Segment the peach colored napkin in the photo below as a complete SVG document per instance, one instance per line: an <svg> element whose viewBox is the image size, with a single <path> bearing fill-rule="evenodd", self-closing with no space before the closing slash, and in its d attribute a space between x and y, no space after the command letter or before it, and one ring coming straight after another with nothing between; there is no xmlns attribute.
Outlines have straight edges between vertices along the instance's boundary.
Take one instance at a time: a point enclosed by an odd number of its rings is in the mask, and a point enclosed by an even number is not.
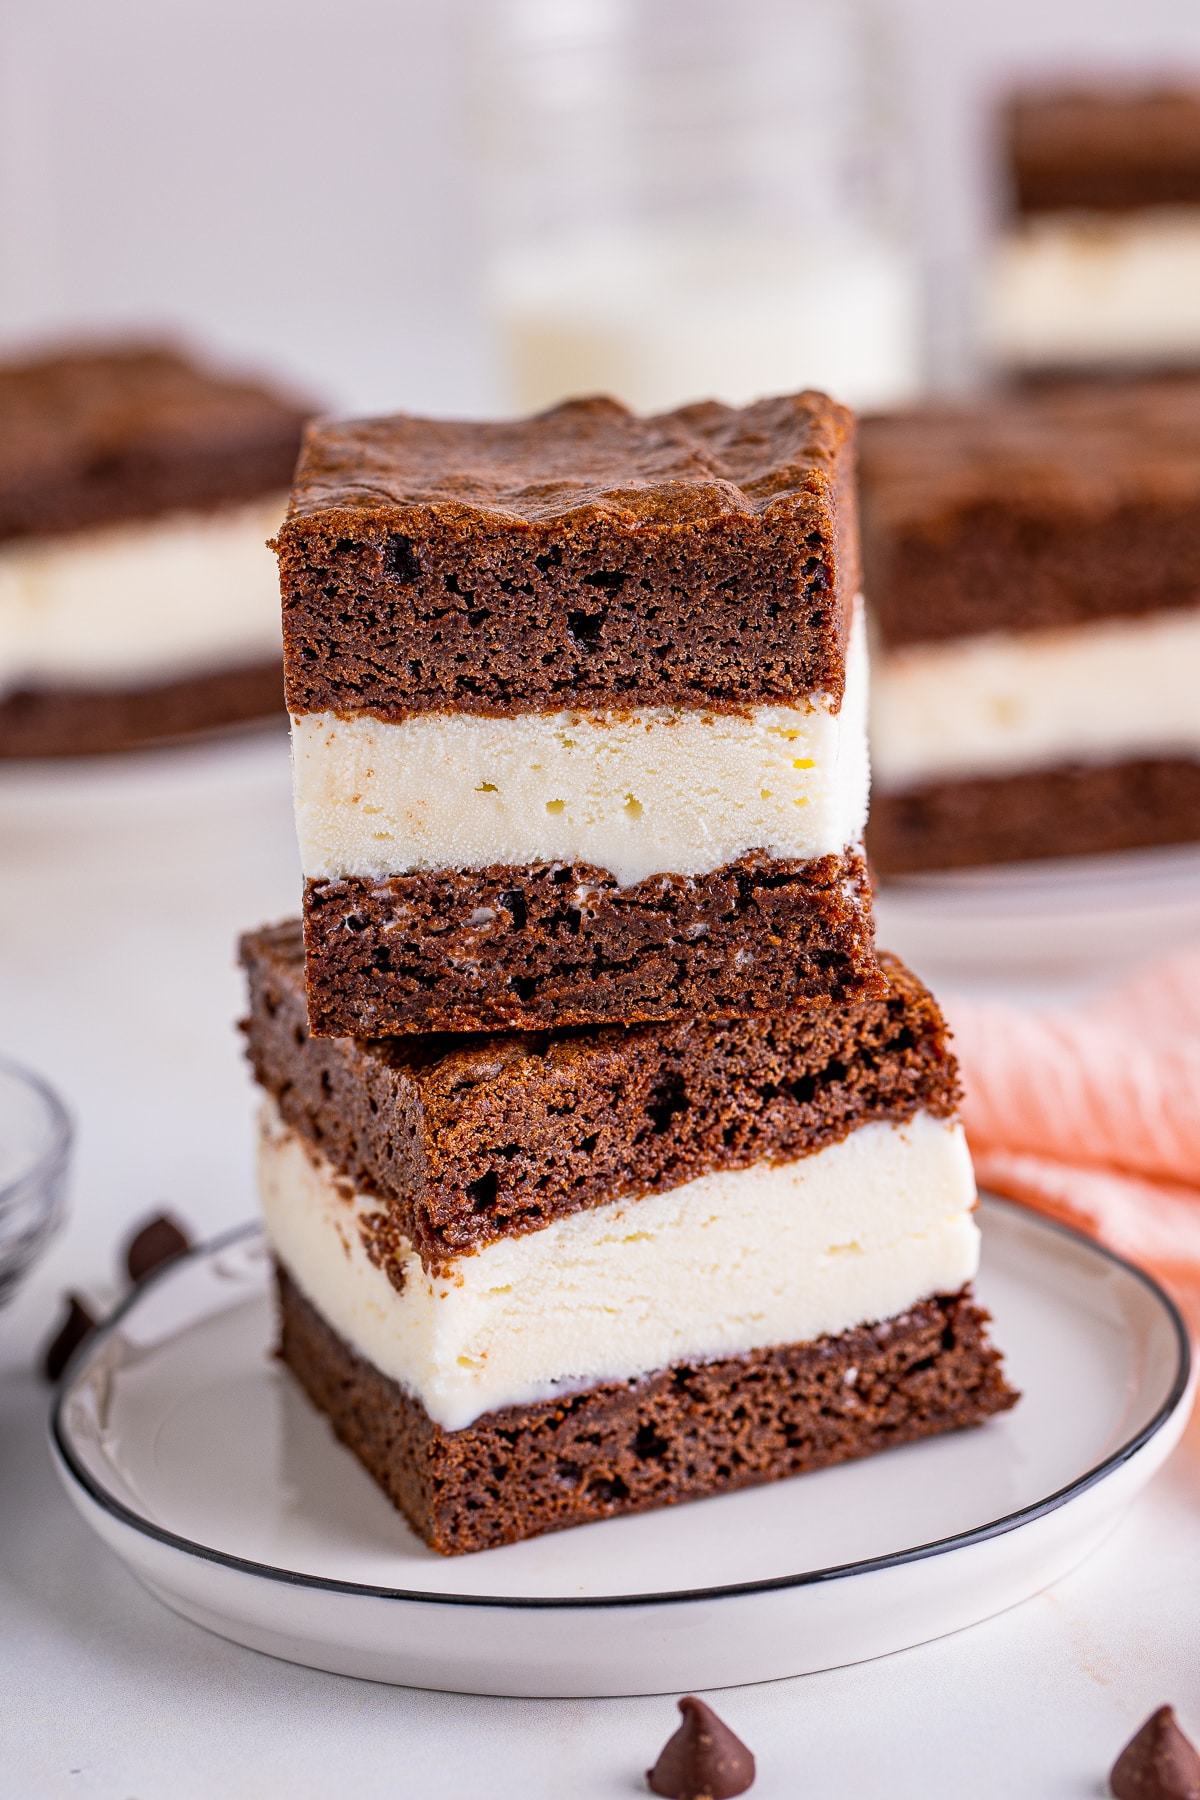
<svg viewBox="0 0 1200 1800"><path fill-rule="evenodd" d="M1149 1264L1178 1287L1200 1294L1200 946L1164 958L1094 1000L1072 1009L1029 1010L997 1001L950 999L946 1004L966 1089L963 1115L980 1183L1078 1226L1135 1260Z"/></svg>

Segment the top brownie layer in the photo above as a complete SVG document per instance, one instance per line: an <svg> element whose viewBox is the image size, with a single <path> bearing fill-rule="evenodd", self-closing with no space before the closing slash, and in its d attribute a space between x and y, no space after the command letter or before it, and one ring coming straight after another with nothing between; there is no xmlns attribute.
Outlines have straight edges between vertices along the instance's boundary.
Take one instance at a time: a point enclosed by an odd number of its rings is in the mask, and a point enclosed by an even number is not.
<svg viewBox="0 0 1200 1800"><path fill-rule="evenodd" d="M288 516L277 540L283 596L287 701L292 713L366 713L390 722L431 710L490 714L676 704L731 709L822 693L841 698L851 603L859 582L851 415L821 394L805 393L734 409L711 402L641 419L609 399L574 400L534 419L505 423L438 422L406 416L310 426Z"/></svg>
<svg viewBox="0 0 1200 1800"><path fill-rule="evenodd" d="M1067 210L1122 212L1146 207L1200 204L1200 91L1160 89L1142 92L1069 91L1023 94L1009 105L1006 122L1015 203L1020 214L1031 214Z"/></svg>
<svg viewBox="0 0 1200 1800"><path fill-rule="evenodd" d="M559 1217L623 1197L666 1191L708 1173L794 1159L840 1140L869 1120L903 1120L922 1110L949 1117L957 1100L957 1075L940 1012L931 996L895 957L880 957L887 984L884 997L834 1008L805 1009L735 1021L688 1019L661 1024L525 1033L415 1036L369 1040L315 1038L308 1035L300 928L297 922L250 934L241 943L252 1005L245 1027L253 1070L288 1122L358 1189L381 1196L396 1227L432 1268L486 1241L537 1230Z"/></svg>
<svg viewBox="0 0 1200 1800"><path fill-rule="evenodd" d="M995 395L966 406L925 408L862 421L860 436L866 591L882 637L889 644L949 639L986 631L1036 629L1200 604L1200 378L1178 377L1138 383L1080 383Z"/></svg>
<svg viewBox="0 0 1200 1800"><path fill-rule="evenodd" d="M306 407L256 384L212 374L165 346L131 345L72 349L0 366L0 540L54 534L152 517L178 509L207 509L286 489L292 479Z"/></svg>

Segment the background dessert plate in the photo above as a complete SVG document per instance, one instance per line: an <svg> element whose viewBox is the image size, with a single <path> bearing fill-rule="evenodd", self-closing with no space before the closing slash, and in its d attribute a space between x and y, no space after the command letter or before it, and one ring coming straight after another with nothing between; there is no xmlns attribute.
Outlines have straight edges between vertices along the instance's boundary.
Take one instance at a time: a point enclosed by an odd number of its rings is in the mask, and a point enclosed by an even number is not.
<svg viewBox="0 0 1200 1800"><path fill-rule="evenodd" d="M879 882L874 896L878 938L928 978L969 974L1010 975L1026 971L1084 975L1142 961L1148 942L1161 952L1200 933L1200 844L892 877Z"/></svg>
<svg viewBox="0 0 1200 1800"><path fill-rule="evenodd" d="M882 1655L975 1623L1040 1591L1091 1553L1180 1438L1193 1394L1186 1334L1172 1303L1148 1277L1090 1242L1004 1202L984 1200L984 1257L977 1292L992 1312L1010 1378L1025 1396L1013 1412L981 1428L769 1486L639 1516L614 1519L475 1555L444 1559L423 1547L274 1359L268 1257L259 1231L249 1227L180 1260L142 1287L79 1357L60 1394L51 1427L58 1466L70 1496L87 1522L164 1604L218 1634L285 1659L364 1678L456 1691L535 1696L598 1696L704 1688L779 1678Z"/></svg>

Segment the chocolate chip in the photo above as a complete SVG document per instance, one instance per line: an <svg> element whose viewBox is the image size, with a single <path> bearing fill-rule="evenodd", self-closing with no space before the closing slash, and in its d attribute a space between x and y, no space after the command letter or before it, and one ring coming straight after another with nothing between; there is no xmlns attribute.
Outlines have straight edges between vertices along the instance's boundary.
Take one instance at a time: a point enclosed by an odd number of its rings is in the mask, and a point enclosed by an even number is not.
<svg viewBox="0 0 1200 1800"><path fill-rule="evenodd" d="M1164 1705L1156 1710L1130 1741L1116 1761L1110 1775L1111 1790L1117 1800L1200 1800L1200 1755L1178 1726L1172 1706Z"/></svg>
<svg viewBox="0 0 1200 1800"><path fill-rule="evenodd" d="M125 1265L130 1278L136 1285L156 1270L186 1252L191 1246L191 1238L176 1222L166 1215L158 1215L141 1227L128 1243L125 1254Z"/></svg>
<svg viewBox="0 0 1200 1800"><path fill-rule="evenodd" d="M67 1310L64 1321L44 1353L42 1367L45 1378L53 1383L58 1381L75 1352L91 1335L98 1321L78 1295L71 1293L65 1297Z"/></svg>
<svg viewBox="0 0 1200 1800"><path fill-rule="evenodd" d="M750 1751L702 1700L688 1695L678 1702L684 1722L668 1741L653 1769L647 1772L647 1783L654 1794L676 1800L727 1800L748 1790L755 1779L755 1761Z"/></svg>

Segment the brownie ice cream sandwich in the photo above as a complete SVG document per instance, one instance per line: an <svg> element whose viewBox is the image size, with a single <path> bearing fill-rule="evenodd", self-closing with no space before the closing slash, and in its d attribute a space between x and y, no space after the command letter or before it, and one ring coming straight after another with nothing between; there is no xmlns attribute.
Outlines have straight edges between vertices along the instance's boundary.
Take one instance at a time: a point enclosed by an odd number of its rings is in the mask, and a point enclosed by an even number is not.
<svg viewBox="0 0 1200 1800"><path fill-rule="evenodd" d="M876 635L872 659L870 852L882 874L1116 851L1200 840L1200 388L1200 377L1166 377L1142 383L1071 384L866 420L861 427L866 584Z"/></svg>
<svg viewBox="0 0 1200 1800"><path fill-rule="evenodd" d="M1004 111L999 132L1008 207L991 268L987 324L989 346L999 362L1014 373L1039 377L1085 370L1117 373L1200 366L1200 89L1183 85L1140 87L1117 84L1031 90L1015 95Z"/></svg>
<svg viewBox="0 0 1200 1800"><path fill-rule="evenodd" d="M570 402L534 419L498 424L445 423L406 417L316 424L309 432L278 546L302 864L311 1029L331 1035L521 1028L752 1011L860 998L879 989L861 841L867 796L865 639L860 607L852 416L822 395L807 393L735 409L711 402L644 419L605 399Z"/></svg>
<svg viewBox="0 0 1200 1800"><path fill-rule="evenodd" d="M306 411L303 401L212 371L163 346L130 344L57 351L0 366L0 757L80 754L130 749L283 714L277 575L266 542L282 520Z"/></svg>
<svg viewBox="0 0 1200 1800"><path fill-rule="evenodd" d="M936 1003L899 961L883 957L883 994L853 1003L729 1021L687 1019L528 1033L414 1035L370 1041L313 1037L307 1025L300 926L257 931L242 943L250 984L249 1055L263 1095L259 1191L278 1278L281 1357L338 1434L433 1549L453 1554L789 1476L984 1419L1014 1402L969 1286L979 1261L972 1171L955 1110L957 1077Z"/></svg>

